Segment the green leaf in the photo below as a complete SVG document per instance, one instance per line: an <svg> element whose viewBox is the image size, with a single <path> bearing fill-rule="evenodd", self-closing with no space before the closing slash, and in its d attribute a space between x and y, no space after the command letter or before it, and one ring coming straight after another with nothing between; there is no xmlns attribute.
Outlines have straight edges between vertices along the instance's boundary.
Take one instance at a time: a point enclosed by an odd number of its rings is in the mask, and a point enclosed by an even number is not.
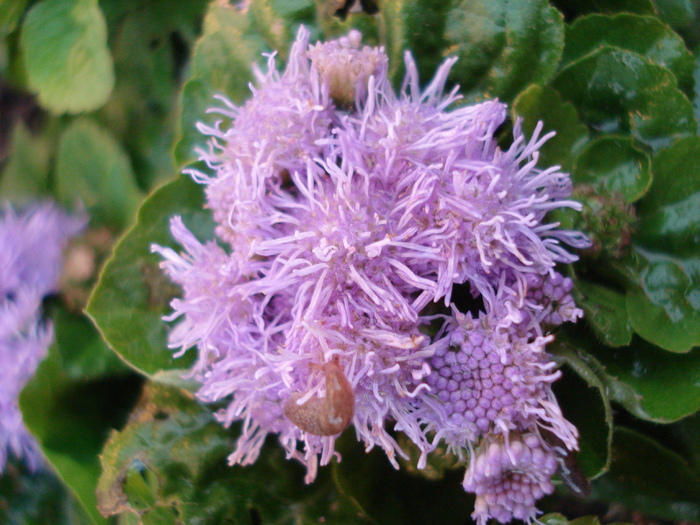
<svg viewBox="0 0 700 525"><path fill-rule="evenodd" d="M303 23L307 26L315 21L316 13L314 0L299 0L292 2L285 0L257 0L250 3L251 31L264 39L271 50L287 50L296 35L296 26Z"/></svg>
<svg viewBox="0 0 700 525"><path fill-rule="evenodd" d="M607 345L615 347L630 345L633 335L633 330L627 314L625 293L603 285L598 284L582 279L577 279L575 283L576 303L583 309L585 314L584 318L599 338Z"/></svg>
<svg viewBox="0 0 700 525"><path fill-rule="evenodd" d="M235 447L235 433L215 422L210 411L179 390L150 383L129 423L122 431L113 433L102 454L103 473L98 486L97 496L101 511L107 515L128 513L140 516L143 523L246 523L253 522L269 524L316 523L321 519L328 523L346 524L367 523L353 503L335 492L328 478L329 470L321 467L319 479L310 486L304 484L302 470L298 463L285 460L283 450L277 445L266 446L254 465L228 467L226 457Z"/></svg>
<svg viewBox="0 0 700 525"><path fill-rule="evenodd" d="M56 163L56 192L59 199L65 206L73 206L80 200L90 214L94 224L105 225L118 231L130 223L141 198L129 160L119 144L111 136L108 132L90 120L82 118L71 123L61 136Z"/></svg>
<svg viewBox="0 0 700 525"><path fill-rule="evenodd" d="M22 28L21 45L30 87L38 93L40 104L54 113L78 113L97 109L107 101L114 84L114 74L112 60L107 47L107 34L105 20L96 0L42 0L34 5L27 15Z"/></svg>
<svg viewBox="0 0 700 525"><path fill-rule="evenodd" d="M40 468L34 472L29 471L25 465L10 458L0 478L0 522L7 524L38 525L88 525L92 522L72 493L63 485L58 477L48 468Z"/></svg>
<svg viewBox="0 0 700 525"><path fill-rule="evenodd" d="M637 282L628 289L626 304L630 321L635 332L647 340L667 350L674 352L688 352L695 346L700 345L700 256L684 258L649 252L636 248L636 255L641 262L636 274Z"/></svg>
<svg viewBox="0 0 700 525"><path fill-rule="evenodd" d="M386 52L389 58L389 77L399 86L405 72L403 57L404 50L410 50L415 60L421 79L425 82L432 77L444 58L448 45L445 32L448 15L456 2L436 2L432 0L384 0L381 5L379 15L384 36Z"/></svg>
<svg viewBox="0 0 700 525"><path fill-rule="evenodd" d="M215 99L215 95L223 95L235 103L240 103L251 94L248 85L253 79L251 65L261 60L261 54L266 48L265 43L260 36L255 33L250 20L246 15L238 10L213 3L206 16L204 32L195 47L192 59L191 73L183 89L181 105L182 111L178 140L175 151L176 162L181 166L196 160L195 148L204 146L207 140L197 129L196 124L200 122L210 125L223 118L220 114L207 114L207 109L214 107L222 107L223 103Z"/></svg>
<svg viewBox="0 0 700 525"><path fill-rule="evenodd" d="M649 156L641 149L637 148L634 139L612 135L604 135L587 144L576 160L572 175L572 179L575 184L586 184L601 194L619 193L623 196L625 202L631 203L641 198L648 190L652 182L651 163Z"/></svg>
<svg viewBox="0 0 700 525"><path fill-rule="evenodd" d="M654 180L648 196L640 202L638 210L642 218L636 240L652 250L678 255L700 255L700 137L691 137L677 141L668 148L660 152L655 156L652 166Z"/></svg>
<svg viewBox="0 0 700 525"><path fill-rule="evenodd" d="M160 256L151 253L150 248L153 243L177 248L169 232L170 216L180 215L187 226L201 239L213 238L213 223L210 213L203 209L204 201L202 187L184 175L159 188L145 201L138 214L137 223L118 243L111 258L106 264L88 305L87 310L111 348L136 370L150 377L163 370L186 369L192 363L191 355L176 360L167 346L167 326L161 317L170 312L169 302L179 291L159 269Z"/></svg>
<svg viewBox="0 0 700 525"><path fill-rule="evenodd" d="M582 353L582 357L601 380L610 399L621 403L629 412L642 419L659 423L667 423L679 420L700 410L700 348L685 354L672 354L638 338L634 338L632 345L613 349L599 345L591 335L581 333L571 340Z"/></svg>
<svg viewBox="0 0 700 525"><path fill-rule="evenodd" d="M668 69L651 63L639 54L605 45L593 52L570 64L559 72L552 85L564 98L575 105L581 118L590 125L608 133L629 134L656 149L666 146L675 138L695 134L697 127L690 102L679 88L675 77Z"/></svg>
<svg viewBox="0 0 700 525"><path fill-rule="evenodd" d="M685 459L651 439L624 427L617 427L614 438L614 459L609 473L595 482L593 496L604 501L619 503L629 508L660 518L670 520L688 520L697 522L700 518L700 480L695 472L690 469Z"/></svg>
<svg viewBox="0 0 700 525"><path fill-rule="evenodd" d="M85 315L69 311L62 307L55 307L52 312L52 317L57 345L63 368L62 373L65 374L67 380L74 381L98 379L102 376L116 374L125 374L129 370L113 351L107 346L94 326Z"/></svg>
<svg viewBox="0 0 700 525"><path fill-rule="evenodd" d="M625 13L612 16L595 14L579 18L566 28L566 44L562 60L566 64L579 59L603 45L607 45L633 52L644 57L651 63L668 68L676 77L679 87L688 94L692 93L693 83L692 75L694 63L693 55L688 51L682 39L659 19L652 16L641 16Z"/></svg>
<svg viewBox="0 0 700 525"><path fill-rule="evenodd" d="M513 104L511 110L513 118L519 116L523 118L523 129L527 135L531 136L538 121L542 121L544 125L543 132L555 131L556 135L545 143L540 149L539 166L546 166L559 165L568 171L572 169L575 157L588 140L589 133L585 125L579 121L575 108L571 103L562 101L560 95L552 88L545 86L532 85L518 95Z"/></svg>
<svg viewBox="0 0 700 525"><path fill-rule="evenodd" d="M700 122L700 53L695 59L695 63L693 73L694 82L696 87L692 101L694 110L694 114L696 121Z"/></svg>
<svg viewBox="0 0 700 525"><path fill-rule="evenodd" d="M693 0L654 0L658 15L664 22L676 29L684 28L696 22L696 17Z"/></svg>
<svg viewBox="0 0 700 525"><path fill-rule="evenodd" d="M548 348L558 362L566 364L575 374L566 371L565 376L554 384L554 391L565 417L579 429L579 442L580 450L577 455L577 460L583 474L588 478L594 478L608 470L610 463L613 432L613 418L611 406L603 383L583 357L568 344L562 344L558 342Z"/></svg>
<svg viewBox="0 0 700 525"><path fill-rule="evenodd" d="M566 517L561 514L556 513L553 513L542 516L537 520L547 525L600 525L600 522L598 518L594 516L586 516L569 521Z"/></svg>
<svg viewBox="0 0 700 525"><path fill-rule="evenodd" d="M545 0L465 0L453 2L451 10L447 14L445 37L449 54L457 54L459 59L451 71L450 79L461 85L463 93L469 92L478 97L499 98L510 102L527 86L532 83L543 84L550 80L557 68L564 45L563 16Z"/></svg>
<svg viewBox="0 0 700 525"><path fill-rule="evenodd" d="M13 130L11 140L10 157L0 177L0 197L4 200L19 203L29 200L34 200L39 196L48 193L49 158L51 153L51 147L45 137L33 137L22 121L18 121Z"/></svg>
<svg viewBox="0 0 700 525"><path fill-rule="evenodd" d="M100 471L98 457L110 429L119 427L124 421L138 391L140 380L136 375L124 375L94 378L93 371L86 367L95 363L96 356L86 359L81 348L74 346L65 348L60 346L62 338L50 348L48 357L40 364L34 376L22 391L19 401L25 424L37 438L46 457L64 481L74 492L95 523L107 523L96 508L95 489ZM60 315L56 320L58 325L65 324ZM66 332L57 326L57 332Z"/></svg>
<svg viewBox="0 0 700 525"><path fill-rule="evenodd" d="M462 469L446 471L441 480L429 480L418 474L408 475L393 468L383 451L376 447L367 453L351 433L345 432L336 443L336 449L342 453L343 461L333 465L334 479L339 491L358 505L368 515L379 524L408 523L418 525L439 523L444 525L463 524L473 510L474 498L463 490L462 481L464 475ZM424 502L433 502L428 506Z"/></svg>
<svg viewBox="0 0 700 525"><path fill-rule="evenodd" d="M179 116L177 104L190 50L199 32L203 15L208 2L204 0L173 0L168 2L106 2L102 5L110 32L109 39L114 58L116 81L111 97L98 114L101 123L108 128L129 153L141 188L153 188L156 183L172 176L175 171L172 152L175 136L175 124Z"/></svg>
<svg viewBox="0 0 700 525"><path fill-rule="evenodd" d="M0 40L13 31L14 31L22 16L29 0L0 0Z"/></svg>

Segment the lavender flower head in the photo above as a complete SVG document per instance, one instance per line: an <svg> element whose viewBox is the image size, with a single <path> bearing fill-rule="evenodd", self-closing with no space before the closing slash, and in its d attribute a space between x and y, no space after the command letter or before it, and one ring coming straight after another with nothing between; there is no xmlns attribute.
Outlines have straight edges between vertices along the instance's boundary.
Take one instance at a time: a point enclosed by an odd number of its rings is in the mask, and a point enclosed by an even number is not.
<svg viewBox="0 0 700 525"><path fill-rule="evenodd" d="M44 204L27 210L19 214L7 205L0 218L0 472L2 472L10 454L23 459L30 469L35 469L41 461L41 453L34 439L24 426L18 404L19 394L45 356L53 338L52 325L42 319L41 304L45 296L56 291L61 270L62 252L69 238L77 233L84 225L84 220L71 218L51 204Z"/></svg>
<svg viewBox="0 0 700 525"><path fill-rule="evenodd" d="M543 430L552 434L569 450L577 449L577 430L563 418L550 387L559 374L545 351L549 327L581 317L570 296L571 282L556 272L553 266L577 259L564 248L588 246L586 237L544 222L546 212L561 207L580 208L569 199L571 179L557 168L537 169L541 125L528 142L517 122L512 147L501 151L493 135L506 118L506 106L496 100L447 110L459 97L456 90L443 92L454 59L447 60L422 92L412 55L405 54L406 75L401 92L395 94L387 77L387 58L382 48L361 47L359 33L310 47L308 30L300 29L285 71L278 72L273 53L248 103L238 107L221 97L224 107L211 109L223 117L215 126L197 126L210 139L208 149L199 152L211 171L189 173L206 187L207 202L217 223L217 239L202 243L174 216L170 230L185 252L154 246L168 275L184 289L183 298L173 300L171 346L182 352L196 344L199 357L191 372L201 383L200 400L229 402L216 416L225 426L241 420L243 431L229 462L246 465L255 461L267 434L277 434L288 455L307 465L307 482L314 480L318 467L335 457L334 440L350 422L367 450L379 445L398 469L397 456L407 457L388 430L403 431L421 451L419 468L442 439L459 454L484 448L480 443L500 443L499 454L511 457L515 443L550 458L555 450L540 437ZM479 496L475 518L534 516L534 501L549 490L550 460L540 468L515 454L512 470L501 466L498 476L484 473L474 452L464 485ZM532 497L515 506L511 491L493 503L494 486L513 478L509 472L526 462L535 481L523 485ZM453 303L455 287L480 309L478 317L460 312ZM427 336L427 324L443 323L436 337Z"/></svg>

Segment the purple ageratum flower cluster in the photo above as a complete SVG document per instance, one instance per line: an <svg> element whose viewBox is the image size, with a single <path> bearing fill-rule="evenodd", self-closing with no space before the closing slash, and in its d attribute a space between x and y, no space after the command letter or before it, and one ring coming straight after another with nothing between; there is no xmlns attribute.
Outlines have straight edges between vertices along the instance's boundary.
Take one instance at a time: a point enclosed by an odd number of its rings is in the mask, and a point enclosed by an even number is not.
<svg viewBox="0 0 700 525"><path fill-rule="evenodd" d="M577 448L577 430L563 418L550 387L559 374L545 351L548 327L581 317L571 298L571 281L554 271L555 264L576 261L564 246L587 247L586 237L543 221L550 209L580 206L569 200L571 179L557 168L537 169L538 149L549 136L539 137L540 125L528 142L516 122L510 149L499 149L494 134L506 119L506 106L497 101L446 109L460 98L456 90L443 92L454 58L444 62L427 88L421 91L414 60L405 54L406 76L400 93L395 93L387 78L387 58L382 48L361 47L357 31L336 41L309 46L309 32L301 28L284 71L280 73L271 54L266 74L257 70L258 86L247 103L239 107L220 97L225 107L211 109L223 117L215 126L198 125L210 138L208 150L200 152L211 173L189 172L206 187L207 204L217 222L216 239L202 244L176 216L171 221L172 234L185 250L181 253L157 245L152 248L164 257L163 268L183 289L183 297L172 301L170 345L182 353L196 344L199 354L191 374L202 383L197 396L207 402L229 400L216 417L226 426L241 420L242 432L230 463L254 463L267 434L277 434L288 455L307 465L307 483L335 456L334 441L350 420L368 450L380 445L397 468L396 455L406 457L387 427L404 432L420 450L419 468L442 439L459 454L472 450L464 488L478 494L476 516L482 524L489 515L505 521L514 516L535 516L534 500L551 490L551 459L557 450L540 436L549 432L569 451ZM459 312L451 301L456 284L476 304L483 304L477 317ZM427 323L443 322L436 337L426 335ZM426 307L444 305L444 314L428 316ZM539 468L536 462L542 453L547 460Z"/></svg>
<svg viewBox="0 0 700 525"><path fill-rule="evenodd" d="M23 459L30 469L35 469L41 461L42 456L34 439L24 426L18 404L19 394L45 356L53 339L53 330L50 324L42 319L41 304L45 296L56 291L61 271L62 252L70 238L83 228L84 220L69 217L50 203L31 208L19 214L7 206L0 216L0 470L2 472L10 454Z"/></svg>

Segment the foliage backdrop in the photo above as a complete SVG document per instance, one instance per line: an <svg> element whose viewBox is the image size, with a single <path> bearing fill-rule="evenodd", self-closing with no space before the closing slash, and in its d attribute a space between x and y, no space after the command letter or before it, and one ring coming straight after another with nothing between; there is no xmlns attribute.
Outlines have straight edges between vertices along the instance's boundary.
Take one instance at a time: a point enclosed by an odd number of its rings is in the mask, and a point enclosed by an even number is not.
<svg viewBox="0 0 700 525"><path fill-rule="evenodd" d="M541 165L559 164L570 172L585 212L556 218L591 235L595 246L567 271L576 283L576 301L586 314L584 321L560 331L550 349L566 370L555 390L566 415L581 431L580 467L593 481L593 493L581 507L563 487L539 506L546 510L597 513L613 502L661 519L700 521L700 251L700 60L700 4L687 0L572 1L522 0L382 0L376 14L357 12L335 17L338 0L254 0L243 10L219 1L187 0L0 0L0 140L0 198L18 204L48 196L73 209L81 201L92 217L86 242L105 263L98 277L81 283L74 302L65 295L52 299L46 309L56 325L56 343L19 400L27 426L37 436L53 469L32 476L18 463L0 479L0 521L11 523L265 523L396 523L464 523L474 504L458 483L463 471L448 457L435 459L425 471L394 471L379 452L366 453L346 435L338 446L345 460L324 469L314 485L304 486L300 469L272 442L253 467L226 467L225 460L235 441L236 429L224 430L212 418L213 408L199 404L192 395L196 386L181 378L193 355L174 360L166 345L168 302L178 291L161 274L149 244L173 245L167 226L168 217L178 213L200 238L211 238L212 220L202 206L202 188L178 172L197 160L193 149L204 142L194 123L215 118L205 112L218 92L239 103L249 96L250 65L275 48L283 62L299 23L311 28L312 40L334 38L358 27L368 44L386 46L393 81L401 82L404 49L413 51L423 79L429 79L445 57L460 56L449 81L460 84L466 103L496 97L510 104L512 117L522 116L529 133L539 120L558 134L542 148ZM28 107L24 119L11 118L10 107ZM546 523L566 523L564 516L551 514Z"/></svg>

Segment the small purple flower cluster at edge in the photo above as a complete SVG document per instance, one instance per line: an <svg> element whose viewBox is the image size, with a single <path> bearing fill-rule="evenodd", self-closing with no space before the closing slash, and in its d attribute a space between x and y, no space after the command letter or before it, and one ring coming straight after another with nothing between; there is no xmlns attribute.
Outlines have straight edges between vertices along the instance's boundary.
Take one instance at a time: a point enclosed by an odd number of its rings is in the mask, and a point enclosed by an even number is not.
<svg viewBox="0 0 700 525"><path fill-rule="evenodd" d="M243 430L229 463L246 465L254 462L268 433L276 434L287 453L307 466L307 483L337 454L333 445L338 435L315 435L297 426L283 411L291 395L303 395L298 402L327 396L323 363L337 363L352 387L354 398L353 428L367 450L380 446L397 469L397 456L407 457L393 436L401 431L420 449L419 468L440 442L469 461L463 487L477 496L474 517L481 525L490 517L506 522L513 518L533 520L536 500L551 491L557 455L578 449L576 428L564 418L550 387L560 374L546 351L551 327L581 317L570 295L572 282L555 271L555 265L577 260L565 247L583 248L589 241L579 232L565 231L543 221L548 211L563 207L581 209L570 197L570 177L557 168L537 169L538 149L551 135L540 137L541 124L528 141L516 121L511 148L500 149L494 134L506 119L506 105L494 100L474 105L452 105L460 98L457 89L444 93L447 76L456 59L447 59L425 90L420 88L415 61L405 54L406 77L398 94L387 79L388 59L382 48L362 47L357 31L337 40L309 46L309 32L301 27L283 72L276 69L274 53L268 57L267 72L256 69L257 81L250 100L240 107L219 96L222 106L211 110L222 117L214 126L197 125L211 140L200 156L209 170L188 172L205 187L207 203L217 224L215 240L199 241L178 216L171 219L171 232L185 251L153 246L164 259L163 268L185 293L172 302L170 345L181 353L196 345L199 354L191 374L202 384L197 397L206 402L229 401L216 415L226 427L239 420ZM462 313L453 302L455 286L477 306L478 313ZM442 326L431 336L427 326Z"/></svg>
<svg viewBox="0 0 700 525"><path fill-rule="evenodd" d="M53 204L46 203L33 206L19 213L7 205L0 212L0 364L0 469L2 474L9 456L22 459L31 471L35 469L42 463L42 455L34 438L25 427L18 404L18 396L46 354L53 339L53 327L42 316L41 304L45 296L57 291L62 263L62 253L69 239L84 227L85 221L80 218L71 218Z"/></svg>

